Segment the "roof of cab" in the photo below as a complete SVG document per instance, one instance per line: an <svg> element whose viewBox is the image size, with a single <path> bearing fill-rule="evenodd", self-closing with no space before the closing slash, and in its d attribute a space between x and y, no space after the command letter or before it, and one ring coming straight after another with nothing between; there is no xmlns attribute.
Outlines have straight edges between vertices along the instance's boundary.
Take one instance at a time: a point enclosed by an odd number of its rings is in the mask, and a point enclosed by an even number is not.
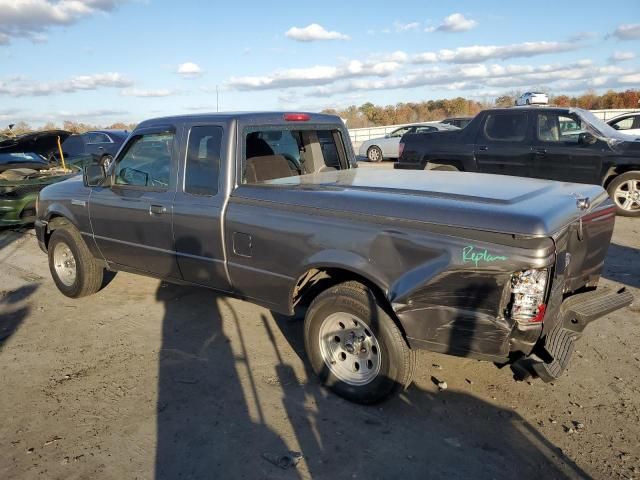
<svg viewBox="0 0 640 480"><path fill-rule="evenodd" d="M262 111L254 112L220 112L189 114L152 118L144 121L138 124L137 128L144 128L156 125L164 125L174 123L181 123L187 121L216 121L227 122L239 120L245 123L280 124L285 122L293 124L318 123L338 123L343 125L343 121L339 116L327 114L306 112L280 111L274 111L270 112ZM288 113L303 114L309 115L309 120L305 121L286 121L283 116Z"/></svg>

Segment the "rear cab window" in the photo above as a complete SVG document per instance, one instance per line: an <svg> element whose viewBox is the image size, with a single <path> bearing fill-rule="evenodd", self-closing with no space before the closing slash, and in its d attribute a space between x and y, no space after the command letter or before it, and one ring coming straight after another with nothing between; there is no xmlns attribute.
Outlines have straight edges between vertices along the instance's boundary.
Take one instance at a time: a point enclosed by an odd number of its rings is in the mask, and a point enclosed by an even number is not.
<svg viewBox="0 0 640 480"><path fill-rule="evenodd" d="M349 166L342 133L339 129L321 126L316 128L304 126L306 128L256 127L245 129L244 152L242 175L242 184L259 184L282 178L301 176L317 173L345 169Z"/></svg>

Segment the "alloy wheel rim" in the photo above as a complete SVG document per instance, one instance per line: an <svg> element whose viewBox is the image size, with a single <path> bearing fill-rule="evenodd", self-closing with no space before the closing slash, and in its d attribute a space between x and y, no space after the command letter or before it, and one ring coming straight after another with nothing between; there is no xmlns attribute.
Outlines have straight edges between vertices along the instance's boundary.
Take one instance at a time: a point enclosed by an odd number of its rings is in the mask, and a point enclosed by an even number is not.
<svg viewBox="0 0 640 480"><path fill-rule="evenodd" d="M54 266L57 276L65 286L72 286L75 282L77 274L77 270L75 258L71 250L67 244L62 241L55 246L53 254Z"/></svg>
<svg viewBox="0 0 640 480"><path fill-rule="evenodd" d="M323 361L332 374L340 380L352 386L364 386L374 380L379 373L381 365L382 355L378 341L372 331L366 323L354 315L344 312L336 312L325 318L320 326L319 337L320 350Z"/></svg>
<svg viewBox="0 0 640 480"><path fill-rule="evenodd" d="M622 209L626 211L636 211L640 210L640 180L634 179L630 179L620 184L616 189L613 196L616 204Z"/></svg>
<svg viewBox="0 0 640 480"><path fill-rule="evenodd" d="M373 161L377 161L380 157L379 149L373 148L370 150L369 151L369 159Z"/></svg>

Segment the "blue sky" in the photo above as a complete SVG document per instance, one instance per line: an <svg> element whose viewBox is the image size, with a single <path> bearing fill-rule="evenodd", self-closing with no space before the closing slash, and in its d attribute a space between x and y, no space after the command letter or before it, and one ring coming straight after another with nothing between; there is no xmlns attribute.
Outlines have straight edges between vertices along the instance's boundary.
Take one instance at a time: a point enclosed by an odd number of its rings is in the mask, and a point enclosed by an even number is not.
<svg viewBox="0 0 640 480"><path fill-rule="evenodd" d="M36 125L49 121L75 120L106 125L118 121L134 122L158 115L216 110L216 85L220 92L220 110L282 109L318 110L329 107L338 108L367 101L382 104L462 96L491 100L500 93L543 86L553 94L640 87L640 1L619 0L613 5L607 2L536 2L524 8L513 2L485 1L429 2L262 1L214 2L147 0L0 0L0 123L24 120Z"/></svg>

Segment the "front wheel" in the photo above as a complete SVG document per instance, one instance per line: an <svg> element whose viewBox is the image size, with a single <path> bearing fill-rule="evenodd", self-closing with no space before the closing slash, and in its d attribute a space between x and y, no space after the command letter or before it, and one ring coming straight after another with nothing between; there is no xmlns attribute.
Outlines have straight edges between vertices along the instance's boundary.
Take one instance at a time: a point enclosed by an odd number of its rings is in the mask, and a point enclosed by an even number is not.
<svg viewBox="0 0 640 480"><path fill-rule="evenodd" d="M357 282L346 282L330 288L319 295L311 304L306 314L304 327L305 347L311 366L323 384L339 395L351 401L362 404L376 403L410 384L415 364L415 353L410 349L396 324L386 312L371 290Z"/></svg>
<svg viewBox="0 0 640 480"><path fill-rule="evenodd" d="M48 256L50 272L57 287L66 297L77 298L96 293L102 286L104 269L99 264L92 255L77 229L68 225L53 231L48 246Z"/></svg>
<svg viewBox="0 0 640 480"><path fill-rule="evenodd" d="M624 216L630 216L635 217L640 216L640 172L635 171L625 173L615 178L608 186L607 191L614 202L616 206L617 214Z"/></svg>
<svg viewBox="0 0 640 480"><path fill-rule="evenodd" d="M367 151L367 157L370 162L378 162L382 161L383 157L383 155L381 149L377 146L371 146Z"/></svg>

